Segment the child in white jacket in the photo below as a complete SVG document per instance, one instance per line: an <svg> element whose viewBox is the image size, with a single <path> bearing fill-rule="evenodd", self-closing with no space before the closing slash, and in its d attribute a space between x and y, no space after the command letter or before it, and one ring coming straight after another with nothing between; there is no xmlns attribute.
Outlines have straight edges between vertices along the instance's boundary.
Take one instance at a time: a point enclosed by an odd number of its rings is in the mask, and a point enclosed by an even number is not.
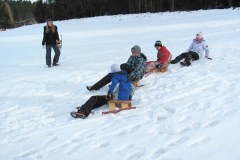
<svg viewBox="0 0 240 160"><path fill-rule="evenodd" d="M204 40L201 32L200 32L196 35L196 39L193 39L193 41L187 50L187 51L178 56L173 60L172 59L171 64L174 64L180 62L184 57L185 59L185 61L180 63L183 64L181 65L187 66L191 65L191 61L192 59L197 60L201 59L199 58L204 58L204 57L209 59L211 58L208 58L209 54L209 50L205 40ZM204 53L205 50L205 55Z"/></svg>

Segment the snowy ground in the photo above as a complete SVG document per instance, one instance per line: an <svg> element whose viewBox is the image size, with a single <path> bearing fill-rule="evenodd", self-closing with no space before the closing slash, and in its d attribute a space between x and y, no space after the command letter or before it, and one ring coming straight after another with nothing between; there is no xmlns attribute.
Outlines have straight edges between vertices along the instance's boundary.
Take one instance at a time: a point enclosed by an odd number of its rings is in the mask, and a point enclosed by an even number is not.
<svg viewBox="0 0 240 160"><path fill-rule="evenodd" d="M60 66L49 68L45 65L45 50L41 49L41 43L44 23L0 32L0 55L1 59L0 68L0 154L1 160L35 159L54 160L73 160L78 159L93 160L97 159L104 160L130 160L134 159L149 160L153 159L162 160L240 160L240 74L239 70L240 48L240 9L202 11L108 16L55 22L59 29L59 34L63 36L63 49L60 59ZM91 115L85 120L72 118L69 113L82 104L92 95L104 95L107 91L107 86L98 91L88 92L85 87L94 83L109 72L110 64L126 62L131 53L130 48L137 44L142 48L142 52L148 56L148 60L155 60L157 52L153 46L156 40L161 40L175 57L186 50L198 31L202 31L210 49L210 56L213 60L204 59L194 62L192 66L183 68L179 64L171 65L166 73L160 74L152 74L145 77L139 82L146 85L137 89L133 99L133 104L137 109L109 115L100 115L101 111L107 111L107 106L97 109L95 115Z"/></svg>

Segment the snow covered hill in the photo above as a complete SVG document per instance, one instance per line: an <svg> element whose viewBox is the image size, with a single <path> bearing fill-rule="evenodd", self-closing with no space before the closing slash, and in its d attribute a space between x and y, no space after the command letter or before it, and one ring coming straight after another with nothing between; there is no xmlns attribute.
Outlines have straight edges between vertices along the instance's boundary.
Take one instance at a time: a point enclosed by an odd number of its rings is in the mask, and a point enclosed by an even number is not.
<svg viewBox="0 0 240 160"><path fill-rule="evenodd" d="M92 160L131 160L135 159L144 160L236 160L240 160L240 65L239 61L240 57L240 8L234 9L164 13L108 16L82 19L77 19L55 22L59 29L59 34L63 36L63 48L59 62L61 66L48 68L45 64L45 51L41 47L43 29L44 23L0 32L0 55L1 59L0 68L0 160L25 160L32 159L55 160L73 160L77 159ZM121 112L117 114L101 115L100 112L108 110L107 106L97 109L95 115L91 115L85 120L72 118L69 113L82 104L92 95L104 95L107 91L107 86L98 91L90 92L86 90L86 85L92 85L110 71L109 66L114 63L120 64L126 62L131 53L130 48L137 44L147 56L149 60L155 60L157 52L153 46L156 40L161 40L173 55L173 58L186 50L198 31L203 31L203 36L209 45L212 61L205 59L194 62L191 67L182 67L178 64L171 65L166 73L160 74L152 74L145 77L139 82L145 86L138 88L133 98L133 105L138 109Z"/></svg>

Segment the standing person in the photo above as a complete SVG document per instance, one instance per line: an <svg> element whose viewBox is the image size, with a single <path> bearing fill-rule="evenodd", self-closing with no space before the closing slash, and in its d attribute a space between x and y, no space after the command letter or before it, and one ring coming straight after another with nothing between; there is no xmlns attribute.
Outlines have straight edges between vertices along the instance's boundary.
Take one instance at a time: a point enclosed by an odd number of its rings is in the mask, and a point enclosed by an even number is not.
<svg viewBox="0 0 240 160"><path fill-rule="evenodd" d="M42 43L43 49L45 44L46 44L46 65L48 65L48 67L51 67L51 51L53 47L55 54L55 55L53 59L53 66L57 66L60 64L58 64L60 53L60 51L56 44L56 40L59 40L59 36L57 28L57 26L53 25L53 23L51 19L49 19L47 20L47 24L48 25L44 26L44 30Z"/></svg>
<svg viewBox="0 0 240 160"><path fill-rule="evenodd" d="M145 71L146 74L154 70L162 72L165 72L167 70L171 60L172 55L171 54L164 45L163 47L162 44L160 40L158 40L157 42L156 40L154 47L155 45L156 50L158 51L157 56L157 61L150 61L146 62L146 66Z"/></svg>
<svg viewBox="0 0 240 160"><path fill-rule="evenodd" d="M199 59L204 57L208 59L212 59L210 58L209 57L209 50L208 45L207 45L205 40L203 38L201 30L196 36L196 39L193 39L193 41L187 50L187 51L178 56L173 60L172 59L171 64L175 64L179 62L184 58L185 58L185 61L181 62L182 65L187 66L191 65L191 61L194 60L199 60ZM204 53L205 50L205 55Z"/></svg>
<svg viewBox="0 0 240 160"><path fill-rule="evenodd" d="M141 48L137 45L136 45L131 48L132 55L131 55L126 63L121 64L120 68L128 73L131 80L132 81L137 82L142 79L145 71L145 69L147 58L145 54L141 53ZM111 82L111 78L110 73L104 77L99 81L92 86L87 86L87 89L90 91L94 90L98 90L104 86ZM136 87L136 84L135 85Z"/></svg>
<svg viewBox="0 0 240 160"><path fill-rule="evenodd" d="M118 100L127 101L131 100L135 90L135 87L131 81L127 72L123 70L121 72L120 66L116 64L113 64L111 67L111 73L109 74L111 79L111 84L108 92L107 95L94 96L90 97L88 101L80 107L77 107L78 111L76 112L71 112L70 115L75 118L79 118L84 119L90 114L92 109L98 108L104 105L106 105L109 100Z"/></svg>

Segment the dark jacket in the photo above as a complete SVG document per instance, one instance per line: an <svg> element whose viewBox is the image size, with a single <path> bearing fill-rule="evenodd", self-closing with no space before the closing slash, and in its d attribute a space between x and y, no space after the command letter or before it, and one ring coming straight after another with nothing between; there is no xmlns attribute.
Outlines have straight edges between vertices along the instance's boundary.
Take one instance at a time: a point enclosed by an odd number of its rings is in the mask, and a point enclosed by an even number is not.
<svg viewBox="0 0 240 160"><path fill-rule="evenodd" d="M48 26L44 26L44 30L43 37L42 45L56 45L56 40L59 40L59 36L58 32L57 28L58 30L57 26L54 25L55 29L55 32L52 32L52 31L50 28L49 31L50 32L46 33L46 27L50 27Z"/></svg>
<svg viewBox="0 0 240 160"><path fill-rule="evenodd" d="M141 53L141 54L135 57L132 54L129 58L126 64L130 66L131 66L132 70L132 71L129 76L132 81L138 81L142 79L145 73L145 69L147 58L145 54Z"/></svg>
<svg viewBox="0 0 240 160"><path fill-rule="evenodd" d="M132 97L135 91L135 87L133 83L131 81L128 74L124 71L119 71L121 72L116 72L111 74L112 81L111 85L109 89L109 93L112 94L113 98L113 99L117 100L121 100L126 101L131 100Z"/></svg>

